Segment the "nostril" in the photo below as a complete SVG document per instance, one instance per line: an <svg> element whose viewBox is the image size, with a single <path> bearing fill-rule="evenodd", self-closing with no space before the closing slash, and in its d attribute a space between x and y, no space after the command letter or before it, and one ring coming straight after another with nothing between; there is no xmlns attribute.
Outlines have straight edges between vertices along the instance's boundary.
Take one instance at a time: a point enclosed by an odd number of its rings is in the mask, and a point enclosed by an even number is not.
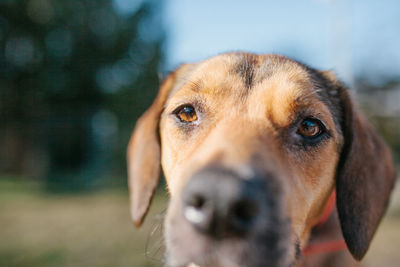
<svg viewBox="0 0 400 267"><path fill-rule="evenodd" d="M196 209L202 209L205 203L205 198L201 195L194 195L189 201L188 205L191 206Z"/></svg>
<svg viewBox="0 0 400 267"><path fill-rule="evenodd" d="M234 223L238 228L242 228L242 230L246 230L245 228L249 227L252 223L254 219L258 215L259 211L259 207L255 201L253 200L247 199L243 199L238 201L233 205L231 212L231 216L233 217Z"/></svg>
<svg viewBox="0 0 400 267"><path fill-rule="evenodd" d="M209 208L206 207L206 199L203 195L199 194L193 194L192 196L187 199L186 204L184 210L184 217L190 222L198 227L206 227L207 224L209 220L210 213Z"/></svg>

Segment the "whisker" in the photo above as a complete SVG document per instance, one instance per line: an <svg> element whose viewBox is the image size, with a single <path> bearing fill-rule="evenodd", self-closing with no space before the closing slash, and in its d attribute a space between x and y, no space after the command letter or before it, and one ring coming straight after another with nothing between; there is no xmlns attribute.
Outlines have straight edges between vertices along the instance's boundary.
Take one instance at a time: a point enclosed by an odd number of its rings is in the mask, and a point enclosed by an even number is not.
<svg viewBox="0 0 400 267"><path fill-rule="evenodd" d="M160 263L165 263L165 257L164 253L165 249L164 241L163 226L163 218L165 217L166 209L154 216L151 229L152 229L148 235L145 246L145 255L147 259Z"/></svg>

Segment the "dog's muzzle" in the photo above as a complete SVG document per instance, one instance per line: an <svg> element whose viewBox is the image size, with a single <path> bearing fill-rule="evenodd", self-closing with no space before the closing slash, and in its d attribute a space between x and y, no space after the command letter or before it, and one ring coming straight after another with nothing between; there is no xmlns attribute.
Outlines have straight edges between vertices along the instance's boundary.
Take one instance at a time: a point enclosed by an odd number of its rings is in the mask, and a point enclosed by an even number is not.
<svg viewBox="0 0 400 267"><path fill-rule="evenodd" d="M178 204L174 200L172 204L179 208L179 212L170 214L167 221L170 244L168 255L172 266L186 266L185 263L191 262L201 266L258 266L285 267L290 264L288 255L292 253L290 221L284 211L282 188L280 179L263 171L253 171L260 174L245 177L228 168L211 166L204 168L192 175L185 186Z"/></svg>

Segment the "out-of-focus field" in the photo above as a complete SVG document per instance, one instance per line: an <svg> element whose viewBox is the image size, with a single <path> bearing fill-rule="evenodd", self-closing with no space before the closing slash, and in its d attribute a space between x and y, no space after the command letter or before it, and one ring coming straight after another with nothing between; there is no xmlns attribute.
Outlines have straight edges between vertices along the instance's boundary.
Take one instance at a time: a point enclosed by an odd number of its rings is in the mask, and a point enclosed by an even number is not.
<svg viewBox="0 0 400 267"><path fill-rule="evenodd" d="M158 244L162 235L159 231L151 233L162 221L159 215L165 208L167 199L163 193L159 193L154 200L152 208L145 224L139 230L134 228L129 216L128 192L120 189L115 189L82 195L57 195L43 193L36 184L22 184L0 181L0 267L23 266L31 267L70 266L161 266L162 253ZM146 244L148 248L149 256L145 256Z"/></svg>
<svg viewBox="0 0 400 267"><path fill-rule="evenodd" d="M153 202L152 208L145 224L140 230L134 229L129 218L128 199L127 191L114 189L82 195L57 195L43 193L36 184L24 183L18 183L0 180L0 266L27 266L31 267L64 266L162 266L162 251L159 244L162 234L157 227L161 222L162 212L165 208L167 199L164 193L159 193ZM391 267L400 266L400 188L397 188L388 215L381 226L365 261L365 266L373 267L378 266ZM145 255L146 249L150 256Z"/></svg>

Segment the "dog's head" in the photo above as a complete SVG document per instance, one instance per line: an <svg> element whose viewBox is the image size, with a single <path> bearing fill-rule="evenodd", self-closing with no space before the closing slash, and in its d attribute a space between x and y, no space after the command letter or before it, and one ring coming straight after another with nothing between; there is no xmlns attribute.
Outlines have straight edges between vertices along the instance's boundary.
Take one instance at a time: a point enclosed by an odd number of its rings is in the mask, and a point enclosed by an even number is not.
<svg viewBox="0 0 400 267"><path fill-rule="evenodd" d="M317 71L297 62L281 56L240 53L229 53L212 58L197 64L183 65L166 78L153 105L138 121L128 148L128 163L132 218L136 225L140 225L146 213L158 180L162 164L171 198L165 222L167 253L167 260L171 266L184 266L192 262L199 265L212 266L288 266L296 261L296 257L307 242L312 228L319 220L331 192L337 190L337 204L343 236L352 255L358 260L364 256L386 208L395 176L390 151L357 110L347 91L330 72Z"/></svg>

